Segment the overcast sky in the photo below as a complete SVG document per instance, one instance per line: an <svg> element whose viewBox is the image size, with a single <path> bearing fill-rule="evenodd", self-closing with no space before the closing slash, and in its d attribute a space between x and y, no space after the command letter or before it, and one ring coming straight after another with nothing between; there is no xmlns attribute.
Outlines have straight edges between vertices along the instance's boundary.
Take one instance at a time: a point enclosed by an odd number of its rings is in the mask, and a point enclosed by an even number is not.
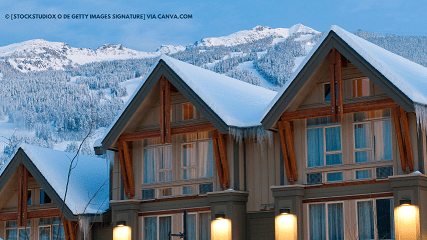
<svg viewBox="0 0 427 240"><path fill-rule="evenodd" d="M420 35L427 36L427 1L423 0L416 1L400 0L298 0L273 0L269 1L247 0L232 1L228 0L212 1L195 0L167 1L158 0L154 1L141 0L137 1L66 0L60 1L36 0L29 1L10 0L0 0L0 46L11 44L33 39L44 39L50 41L65 42L74 47L96 48L107 43L121 44L129 48L144 51L154 51L161 45L187 45L203 38L223 36L242 30L251 29L257 25L268 26L274 28L288 28L299 23L319 31L325 31L332 25L337 25L348 31L353 32L359 29L382 34L390 33L398 35ZM91 14L110 14L111 18L116 14L146 14L145 20L137 19L130 20L118 19L45 19L11 19L12 14L54 14L58 18L58 14ZM193 19L147 19L148 14L178 14L191 14Z"/></svg>

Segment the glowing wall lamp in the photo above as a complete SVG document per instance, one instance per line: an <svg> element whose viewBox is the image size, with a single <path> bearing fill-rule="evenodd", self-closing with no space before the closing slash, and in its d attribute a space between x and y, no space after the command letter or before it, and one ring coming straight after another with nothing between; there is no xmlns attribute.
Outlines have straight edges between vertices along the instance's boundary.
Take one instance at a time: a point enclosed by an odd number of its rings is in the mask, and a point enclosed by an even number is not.
<svg viewBox="0 0 427 240"><path fill-rule="evenodd" d="M295 215L291 214L290 213L290 208L282 208L278 210L280 214L276 216L275 221L275 239L278 240L296 240L297 238L297 220Z"/></svg>
<svg viewBox="0 0 427 240"><path fill-rule="evenodd" d="M417 206L411 205L411 199L400 199L399 205L395 210L395 217L396 235L396 239L402 240L419 239L419 226L419 210Z"/></svg>
<svg viewBox="0 0 427 240"><path fill-rule="evenodd" d="M225 214L223 213L218 213L216 214L215 215L215 219L212 221L211 226L212 232L211 230L212 236L211 240L231 240L231 222L230 220L225 218Z"/></svg>
<svg viewBox="0 0 427 240"><path fill-rule="evenodd" d="M117 228L116 226L113 230L113 240L131 240L131 228L128 226L126 226L126 221L117 221Z"/></svg>

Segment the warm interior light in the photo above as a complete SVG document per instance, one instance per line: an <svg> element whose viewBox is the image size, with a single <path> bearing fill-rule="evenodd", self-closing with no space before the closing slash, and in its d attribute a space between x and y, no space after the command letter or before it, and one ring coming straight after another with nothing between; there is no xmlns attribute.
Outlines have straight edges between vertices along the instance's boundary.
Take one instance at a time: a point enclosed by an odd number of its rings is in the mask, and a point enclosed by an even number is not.
<svg viewBox="0 0 427 240"><path fill-rule="evenodd" d="M287 215L285 214L290 214L290 208L281 208L280 210L280 214Z"/></svg>
<svg viewBox="0 0 427 240"><path fill-rule="evenodd" d="M412 205L408 205L404 204L396 208L395 213L396 235L396 239L405 240L416 239L420 239L418 234L419 224L419 212L418 207Z"/></svg>
<svg viewBox="0 0 427 240"><path fill-rule="evenodd" d="M217 219L212 221L211 228L212 239L215 240L231 240L231 221L228 219Z"/></svg>
<svg viewBox="0 0 427 240"><path fill-rule="evenodd" d="M295 215L291 214L287 213L289 214L281 214L275 217L275 230L276 240L296 240L297 238L297 220Z"/></svg>
<svg viewBox="0 0 427 240"><path fill-rule="evenodd" d="M114 227L113 234L113 240L131 240L131 228L128 226L119 226L115 228Z"/></svg>

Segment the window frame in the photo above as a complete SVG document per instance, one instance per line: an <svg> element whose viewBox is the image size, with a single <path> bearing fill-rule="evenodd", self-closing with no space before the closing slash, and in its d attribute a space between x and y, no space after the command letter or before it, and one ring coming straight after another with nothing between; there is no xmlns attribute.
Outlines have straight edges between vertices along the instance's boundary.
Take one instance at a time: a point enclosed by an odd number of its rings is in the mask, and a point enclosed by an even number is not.
<svg viewBox="0 0 427 240"><path fill-rule="evenodd" d="M182 115L181 113L182 121L186 121L193 120L197 119L196 109L194 105L190 102L185 102L187 103L182 103L181 105ZM185 105L189 106L188 107L189 110L191 106L192 107L193 115L191 119L189 115L188 118L186 118L185 113Z"/></svg>
<svg viewBox="0 0 427 240"><path fill-rule="evenodd" d="M374 227L374 239L377 239L378 234L377 219L377 215L376 200L387 199L391 199L393 200L393 221L395 218L394 213L394 198L392 197L380 197L378 198L374 198L360 199L353 201L355 202L354 207L355 205L355 217L356 215L355 221L356 225L355 232L358 238L359 238L359 225L358 218L359 220L358 206L358 202L367 202L371 201L372 203L372 207ZM393 222L393 230L395 234L395 227L394 220ZM380 239L389 240L395 240L393 239L387 238L387 239L382 238Z"/></svg>
<svg viewBox="0 0 427 240"><path fill-rule="evenodd" d="M324 204L325 216L325 230L326 240L329 240L329 234L328 211L328 205L333 204L341 203L343 212L342 211L343 217L343 226L342 224L343 230L343 236L345 240L346 238L346 210L345 206L344 201L331 201L329 202L322 202L312 203L308 203L306 207L307 211L307 223L308 221L307 228L307 239L310 239L310 229L311 225L310 216L310 206L313 205L317 205Z"/></svg>
<svg viewBox="0 0 427 240"><path fill-rule="evenodd" d="M39 223L37 227L37 235L39 239L40 237L40 228L45 227L49 227L50 229L50 240L57 240L54 237L54 226L58 226L60 228L62 227L63 229L63 223L61 219L59 219L59 223L53 223L53 219L56 217L52 217L49 219L52 219L52 223L48 224L41 224L39 218ZM64 239L66 239L65 232L64 230ZM50 218L46 218L44 219L48 219Z"/></svg>
<svg viewBox="0 0 427 240"><path fill-rule="evenodd" d="M305 145L306 151L305 149L306 161L306 169L311 169L329 167L341 166L344 165L343 154L343 135L342 137L343 131L343 124L338 122L336 123L327 124L312 126L307 126L307 121L305 121ZM320 129L318 128L322 128L323 154L323 165L321 166L317 166L309 167L309 163L308 142L308 130L313 129ZM340 140L341 150L337 151L326 151L326 128L332 128L334 127L340 127ZM341 164L327 165L326 162L326 156L329 155L339 154L340 152L342 157L341 159L342 163Z"/></svg>
<svg viewBox="0 0 427 240"><path fill-rule="evenodd" d="M142 222L141 220L142 229L141 227L142 233L142 239L144 240L146 239L145 232L144 227L145 229L145 219L148 218L152 217L156 217L156 239L159 240L159 234L160 236L159 227L159 218L162 217L171 217L171 223L170 228L172 233L174 233L173 230L173 225L174 219L173 215L175 214L163 214L161 215L150 215L142 217Z"/></svg>
<svg viewBox="0 0 427 240"><path fill-rule="evenodd" d="M187 214L190 215L196 215L196 240L200 240L200 214L211 214L211 212L209 211L199 211L201 212L197 211L199 212L191 212ZM181 217L183 217L183 213L182 212ZM181 228L183 232L183 225ZM210 223L212 220L213 219L210 219ZM211 235L212 237L212 232Z"/></svg>
<svg viewBox="0 0 427 240"><path fill-rule="evenodd" d="M7 227L7 222L18 222L16 221L5 221L4 235L4 239L7 240L7 230L12 230L16 229L17 230L16 234L16 239L19 240L19 231L24 229L27 230L28 228L29 232L29 236L31 236L31 222L29 218L27 221L27 226L23 227L19 227L18 225L15 227ZM28 222L30 223L28 226Z"/></svg>
<svg viewBox="0 0 427 240"><path fill-rule="evenodd" d="M150 145L142 148L143 151L142 156L142 162L141 166L142 170L142 185L147 185L158 184L169 183L174 181L173 176L174 176L173 171L173 156L172 151L173 147L172 144L158 144L154 145ZM154 154L154 162L156 174L155 175L155 182L146 183L144 179L145 177L145 170L144 166L145 158L145 154L148 149L151 149L155 151ZM171 160L170 158L171 164L171 168L169 169L160 169L159 162L160 161L159 157L159 153L160 149L165 148L167 148L170 147L171 155ZM162 181L162 183L159 179L159 176L161 172L168 172L170 171L172 176L172 180L170 181Z"/></svg>

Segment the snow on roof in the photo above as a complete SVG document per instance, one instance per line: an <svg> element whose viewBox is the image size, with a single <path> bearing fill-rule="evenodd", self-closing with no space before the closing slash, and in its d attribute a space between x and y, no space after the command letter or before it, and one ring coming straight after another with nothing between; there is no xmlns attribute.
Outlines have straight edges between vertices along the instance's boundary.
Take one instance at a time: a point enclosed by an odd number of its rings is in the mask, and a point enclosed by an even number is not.
<svg viewBox="0 0 427 240"><path fill-rule="evenodd" d="M73 168L71 172L67 195L65 203L68 207L75 215L82 214L98 214L103 212L109 208L109 164L105 159L91 156L78 155L73 164ZM64 199L69 169L71 161L76 154L25 144L23 144L19 147L26 153L29 158L62 200ZM0 176L7 166L6 164L0 172Z"/></svg>
<svg viewBox="0 0 427 240"><path fill-rule="evenodd" d="M322 37L317 43L280 90L277 95L265 110L263 117L270 111L273 106L286 90L302 69L331 31L335 33L361 56L390 81L395 86L399 89L410 99L415 103L423 105L427 105L427 68L386 50L355 35L348 32L337 26L333 25L329 30L324 33Z"/></svg>
<svg viewBox="0 0 427 240"><path fill-rule="evenodd" d="M260 121L264 110L277 93L277 92L260 87L220 74L172 58L165 55L161 55L158 61L154 64L149 72L142 81L137 89L133 94L112 123L106 131L104 138L111 130L137 93L144 85L150 74L162 59L204 102L229 126L240 127L252 127L261 125Z"/></svg>

